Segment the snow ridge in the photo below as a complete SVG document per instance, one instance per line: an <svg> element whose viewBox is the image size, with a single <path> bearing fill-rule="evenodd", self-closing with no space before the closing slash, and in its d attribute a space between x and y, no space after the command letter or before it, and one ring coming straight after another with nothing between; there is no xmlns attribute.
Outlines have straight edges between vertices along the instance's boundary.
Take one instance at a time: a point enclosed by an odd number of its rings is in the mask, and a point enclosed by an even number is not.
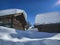
<svg viewBox="0 0 60 45"><path fill-rule="evenodd" d="M12 45L60 45L60 33L49 33L43 32L39 32L33 31L35 32L31 31L22 31L10 28L8 28L0 26L0 45L9 45L7 44Z"/></svg>

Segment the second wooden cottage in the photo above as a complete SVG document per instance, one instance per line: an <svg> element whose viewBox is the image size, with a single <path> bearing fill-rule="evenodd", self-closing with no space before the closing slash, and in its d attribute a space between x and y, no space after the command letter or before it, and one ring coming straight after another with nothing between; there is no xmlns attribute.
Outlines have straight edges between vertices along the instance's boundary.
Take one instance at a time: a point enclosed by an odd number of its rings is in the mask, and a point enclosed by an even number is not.
<svg viewBox="0 0 60 45"><path fill-rule="evenodd" d="M39 14L36 16L35 23L34 27L39 29L38 30L38 31L43 32L53 32L51 33L55 32L58 33L56 32L60 32L60 12L49 12L47 13Z"/></svg>

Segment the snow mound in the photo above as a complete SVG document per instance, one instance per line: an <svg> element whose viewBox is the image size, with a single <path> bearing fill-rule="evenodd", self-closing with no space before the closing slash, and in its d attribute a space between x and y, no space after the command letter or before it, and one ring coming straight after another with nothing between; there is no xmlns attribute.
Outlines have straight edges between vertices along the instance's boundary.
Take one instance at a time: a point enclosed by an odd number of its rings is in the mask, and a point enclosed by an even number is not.
<svg viewBox="0 0 60 45"><path fill-rule="evenodd" d="M38 29L36 28L30 28L26 31L38 32Z"/></svg>
<svg viewBox="0 0 60 45"><path fill-rule="evenodd" d="M1 26L0 27L0 33L16 33L15 29L16 31L16 29L9 28Z"/></svg>
<svg viewBox="0 0 60 45"><path fill-rule="evenodd" d="M16 34L16 33L15 29L5 27L1 26L0 27L0 39L9 40L11 39L9 38L13 38L9 35L12 34Z"/></svg>
<svg viewBox="0 0 60 45"><path fill-rule="evenodd" d="M60 45L60 33L50 33L42 32L38 32L34 31L36 32L32 31L22 31L10 28L8 28L0 26L0 45ZM5 32L5 30L6 30L6 31Z"/></svg>
<svg viewBox="0 0 60 45"><path fill-rule="evenodd" d="M48 13L38 14L36 17L35 21L35 25L44 24L56 23L60 23L60 12L50 12Z"/></svg>

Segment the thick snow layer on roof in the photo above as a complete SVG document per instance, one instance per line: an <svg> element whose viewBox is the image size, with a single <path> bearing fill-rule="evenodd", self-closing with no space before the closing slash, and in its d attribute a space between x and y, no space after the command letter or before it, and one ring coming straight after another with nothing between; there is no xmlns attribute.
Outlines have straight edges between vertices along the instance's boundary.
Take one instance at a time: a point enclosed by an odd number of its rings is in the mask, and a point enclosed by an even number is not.
<svg viewBox="0 0 60 45"><path fill-rule="evenodd" d="M56 23L60 23L60 12L50 12L48 13L38 14L35 19L35 25L44 24Z"/></svg>
<svg viewBox="0 0 60 45"><path fill-rule="evenodd" d="M24 31L16 30L8 28L4 27L1 26L0 31L1 29L0 36L0 45L9 45L7 44L12 45L60 45L60 33L52 33L38 32L33 31L35 32L30 31L32 32L28 31ZM13 32L12 30L13 30L14 30ZM11 34L11 30L12 32ZM6 30L8 31L5 31ZM3 33L2 34L2 32L3 32ZM5 33L4 34L4 32L5 32ZM15 32L15 33L14 34L14 32Z"/></svg>
<svg viewBox="0 0 60 45"><path fill-rule="evenodd" d="M8 9L4 10L0 10L0 16L9 15L11 14L22 13L24 14L25 18L27 18L27 15L25 11L20 9Z"/></svg>

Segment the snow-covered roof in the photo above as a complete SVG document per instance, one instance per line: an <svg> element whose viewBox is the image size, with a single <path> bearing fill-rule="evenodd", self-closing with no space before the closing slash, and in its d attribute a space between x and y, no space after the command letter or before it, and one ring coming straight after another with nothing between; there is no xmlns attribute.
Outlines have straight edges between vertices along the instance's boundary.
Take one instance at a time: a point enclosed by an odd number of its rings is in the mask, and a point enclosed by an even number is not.
<svg viewBox="0 0 60 45"><path fill-rule="evenodd" d="M35 19L35 25L44 24L56 23L60 23L60 12L47 12L49 13L38 14Z"/></svg>
<svg viewBox="0 0 60 45"><path fill-rule="evenodd" d="M27 15L25 11L20 9L8 9L4 10L0 10L0 16L9 15L11 14L22 13L24 14L25 18L27 18Z"/></svg>

